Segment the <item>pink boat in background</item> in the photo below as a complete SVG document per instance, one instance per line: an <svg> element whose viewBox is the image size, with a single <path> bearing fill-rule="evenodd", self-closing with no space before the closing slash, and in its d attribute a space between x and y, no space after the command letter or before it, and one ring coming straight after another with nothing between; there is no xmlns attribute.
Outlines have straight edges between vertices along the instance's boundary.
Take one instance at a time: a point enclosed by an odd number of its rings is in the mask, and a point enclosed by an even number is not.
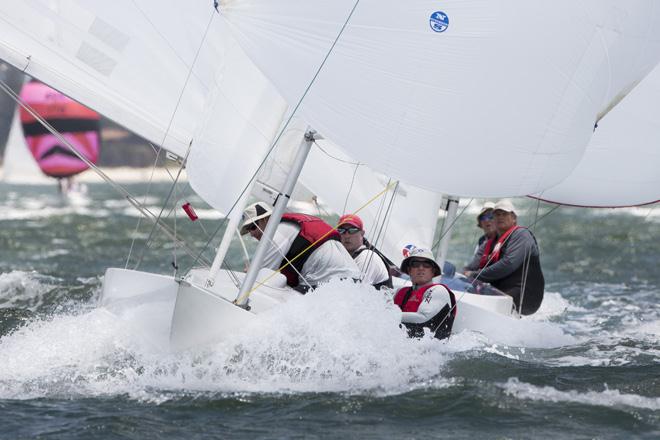
<svg viewBox="0 0 660 440"><path fill-rule="evenodd" d="M100 143L99 122L100 118L99 114L93 111L40 82L33 80L24 85L20 94L22 99L61 134L79 153L93 163L97 162L99 155ZM20 118L25 138L29 149L43 173L51 177L62 178L73 176L89 168L87 164L78 157L74 153L29 113L21 107L20 112Z"/></svg>

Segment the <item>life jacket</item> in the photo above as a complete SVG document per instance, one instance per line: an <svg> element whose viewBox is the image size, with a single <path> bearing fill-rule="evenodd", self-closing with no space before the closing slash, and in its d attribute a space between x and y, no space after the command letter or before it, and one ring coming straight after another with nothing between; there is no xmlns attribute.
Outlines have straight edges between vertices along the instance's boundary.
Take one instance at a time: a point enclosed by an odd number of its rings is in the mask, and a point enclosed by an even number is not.
<svg viewBox="0 0 660 440"><path fill-rule="evenodd" d="M359 254L366 250L370 250L376 254L384 264L388 274L388 278L381 282L372 285L379 291L382 287L386 287L393 288L392 277L390 271L390 265L388 264L389 260L376 248L365 240L364 245L359 248L351 254L352 259L356 259Z"/></svg>
<svg viewBox="0 0 660 440"><path fill-rule="evenodd" d="M513 297L516 308L522 315L529 315L535 313L541 305L543 299L545 282L540 263L540 259L538 255L529 255L519 267L506 277L490 282L492 286ZM487 244L480 262L480 268L489 266L500 260L501 255L505 255L508 244L507 238L516 230L525 228L518 226L514 226L498 238L492 253L488 245L496 241L492 238ZM487 264L481 266L485 256ZM536 244L536 239L532 233L528 230L535 242ZM488 257L488 253L492 254L492 258Z"/></svg>
<svg viewBox="0 0 660 440"><path fill-rule="evenodd" d="M434 316L427 322L417 324L411 323L404 323L410 337L422 337L424 333L424 327L429 328L435 333L435 337L439 339L443 339L449 336L457 313L457 309L455 296L451 289L444 284L435 283L413 290L413 287L405 287L398 290L394 298L394 303L398 305L403 312L417 312L422 301L424 300L426 291L431 288L438 285L442 286L448 291L451 304L447 304Z"/></svg>
<svg viewBox="0 0 660 440"><path fill-rule="evenodd" d="M522 229L521 226L514 225L499 237L495 237L488 240L485 246L485 248L480 260L479 268L481 269L498 261L501 254L502 248L510 235L517 229Z"/></svg>
<svg viewBox="0 0 660 440"><path fill-rule="evenodd" d="M291 223L298 225L300 230L287 253L281 262L279 268L281 273L285 275L289 286L294 287L298 286L299 282L299 278L298 273L302 273L302 268L305 263L313 251L329 240L339 240L339 233L328 224L322 220L316 217L308 215L295 213L287 213L282 216L282 222Z"/></svg>

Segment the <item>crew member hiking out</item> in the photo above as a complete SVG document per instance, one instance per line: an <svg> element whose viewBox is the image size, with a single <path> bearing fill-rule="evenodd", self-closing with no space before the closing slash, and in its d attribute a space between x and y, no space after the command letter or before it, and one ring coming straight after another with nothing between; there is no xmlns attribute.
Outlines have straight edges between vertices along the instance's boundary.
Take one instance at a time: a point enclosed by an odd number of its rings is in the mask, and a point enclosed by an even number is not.
<svg viewBox="0 0 660 440"><path fill-rule="evenodd" d="M339 240L339 234L328 224L315 216L295 213L285 213L266 252L263 267L279 271L286 276L288 285L304 293L311 288L315 288L318 284L334 278L359 278L359 271L353 260ZM264 231L272 213L272 208L264 202L257 202L247 207L243 214L243 223L240 231L241 235L249 234L257 240L261 240Z"/></svg>
<svg viewBox="0 0 660 440"><path fill-rule="evenodd" d="M402 323L406 326L409 337L420 337L424 335L424 329L427 328L439 339L447 338L451 333L453 323L457 313L456 300L452 291L443 284L433 283L433 278L441 275L441 269L435 261L431 251L423 248L413 248L401 264L401 271L409 275L413 285L399 289L394 297L394 301L402 310Z"/></svg>

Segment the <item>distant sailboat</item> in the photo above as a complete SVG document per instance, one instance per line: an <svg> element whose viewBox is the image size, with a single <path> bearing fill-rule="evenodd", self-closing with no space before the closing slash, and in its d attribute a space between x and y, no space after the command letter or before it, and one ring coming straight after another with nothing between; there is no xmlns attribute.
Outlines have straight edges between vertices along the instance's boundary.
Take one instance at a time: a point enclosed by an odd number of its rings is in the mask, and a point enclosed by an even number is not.
<svg viewBox="0 0 660 440"><path fill-rule="evenodd" d="M37 164L30 152L25 139L20 121L18 108L14 115L6 145L3 160L2 181L6 183L17 184L25 183L38 184L43 184L50 183L52 180L43 174Z"/></svg>
<svg viewBox="0 0 660 440"><path fill-rule="evenodd" d="M0 6L0 57L186 159L191 187L216 209L230 215L227 232L211 268L193 269L184 279L120 269L109 269L104 282L103 305L165 301L172 311L172 344L181 347L224 338L267 310L296 295L273 278L257 285L260 256L268 240L262 240L247 274L221 269L227 246L264 160L287 133L298 133L298 149L294 150L284 185L276 187L279 197L264 237L272 234L312 146L327 138L348 157L370 166L374 171L428 191L466 197L509 197L543 193L568 178L587 150L595 121L653 69L660 58L660 13L653 0L639 1L625 7L615 0L557 1L540 3L513 1L445 1L440 12L436 1L352 0L228 0L218 2L219 14L210 4L153 1L135 2L53 3L41 1ZM496 332L500 319L511 319L511 299L465 294L461 297L457 327ZM293 116L301 121L294 127Z"/></svg>
<svg viewBox="0 0 660 440"><path fill-rule="evenodd" d="M58 131L75 150L71 151L60 139L49 132L33 114L24 108L20 109L21 122L27 145L39 168L45 175L59 180L61 190L66 193L73 188L72 177L88 169L89 165L78 156L75 151L94 165L99 158L100 139L99 122L100 116L95 112L69 98L40 82L33 80L24 85L20 94L21 99L40 117Z"/></svg>

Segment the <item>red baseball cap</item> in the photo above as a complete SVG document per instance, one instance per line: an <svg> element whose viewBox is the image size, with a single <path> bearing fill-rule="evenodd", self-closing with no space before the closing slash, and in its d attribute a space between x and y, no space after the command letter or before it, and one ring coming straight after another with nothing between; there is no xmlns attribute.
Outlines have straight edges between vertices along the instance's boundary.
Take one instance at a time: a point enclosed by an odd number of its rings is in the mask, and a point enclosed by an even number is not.
<svg viewBox="0 0 660 440"><path fill-rule="evenodd" d="M363 231L363 223L359 216L352 214L346 214L342 216L341 216L338 223L338 226L345 225L350 225L358 228Z"/></svg>

